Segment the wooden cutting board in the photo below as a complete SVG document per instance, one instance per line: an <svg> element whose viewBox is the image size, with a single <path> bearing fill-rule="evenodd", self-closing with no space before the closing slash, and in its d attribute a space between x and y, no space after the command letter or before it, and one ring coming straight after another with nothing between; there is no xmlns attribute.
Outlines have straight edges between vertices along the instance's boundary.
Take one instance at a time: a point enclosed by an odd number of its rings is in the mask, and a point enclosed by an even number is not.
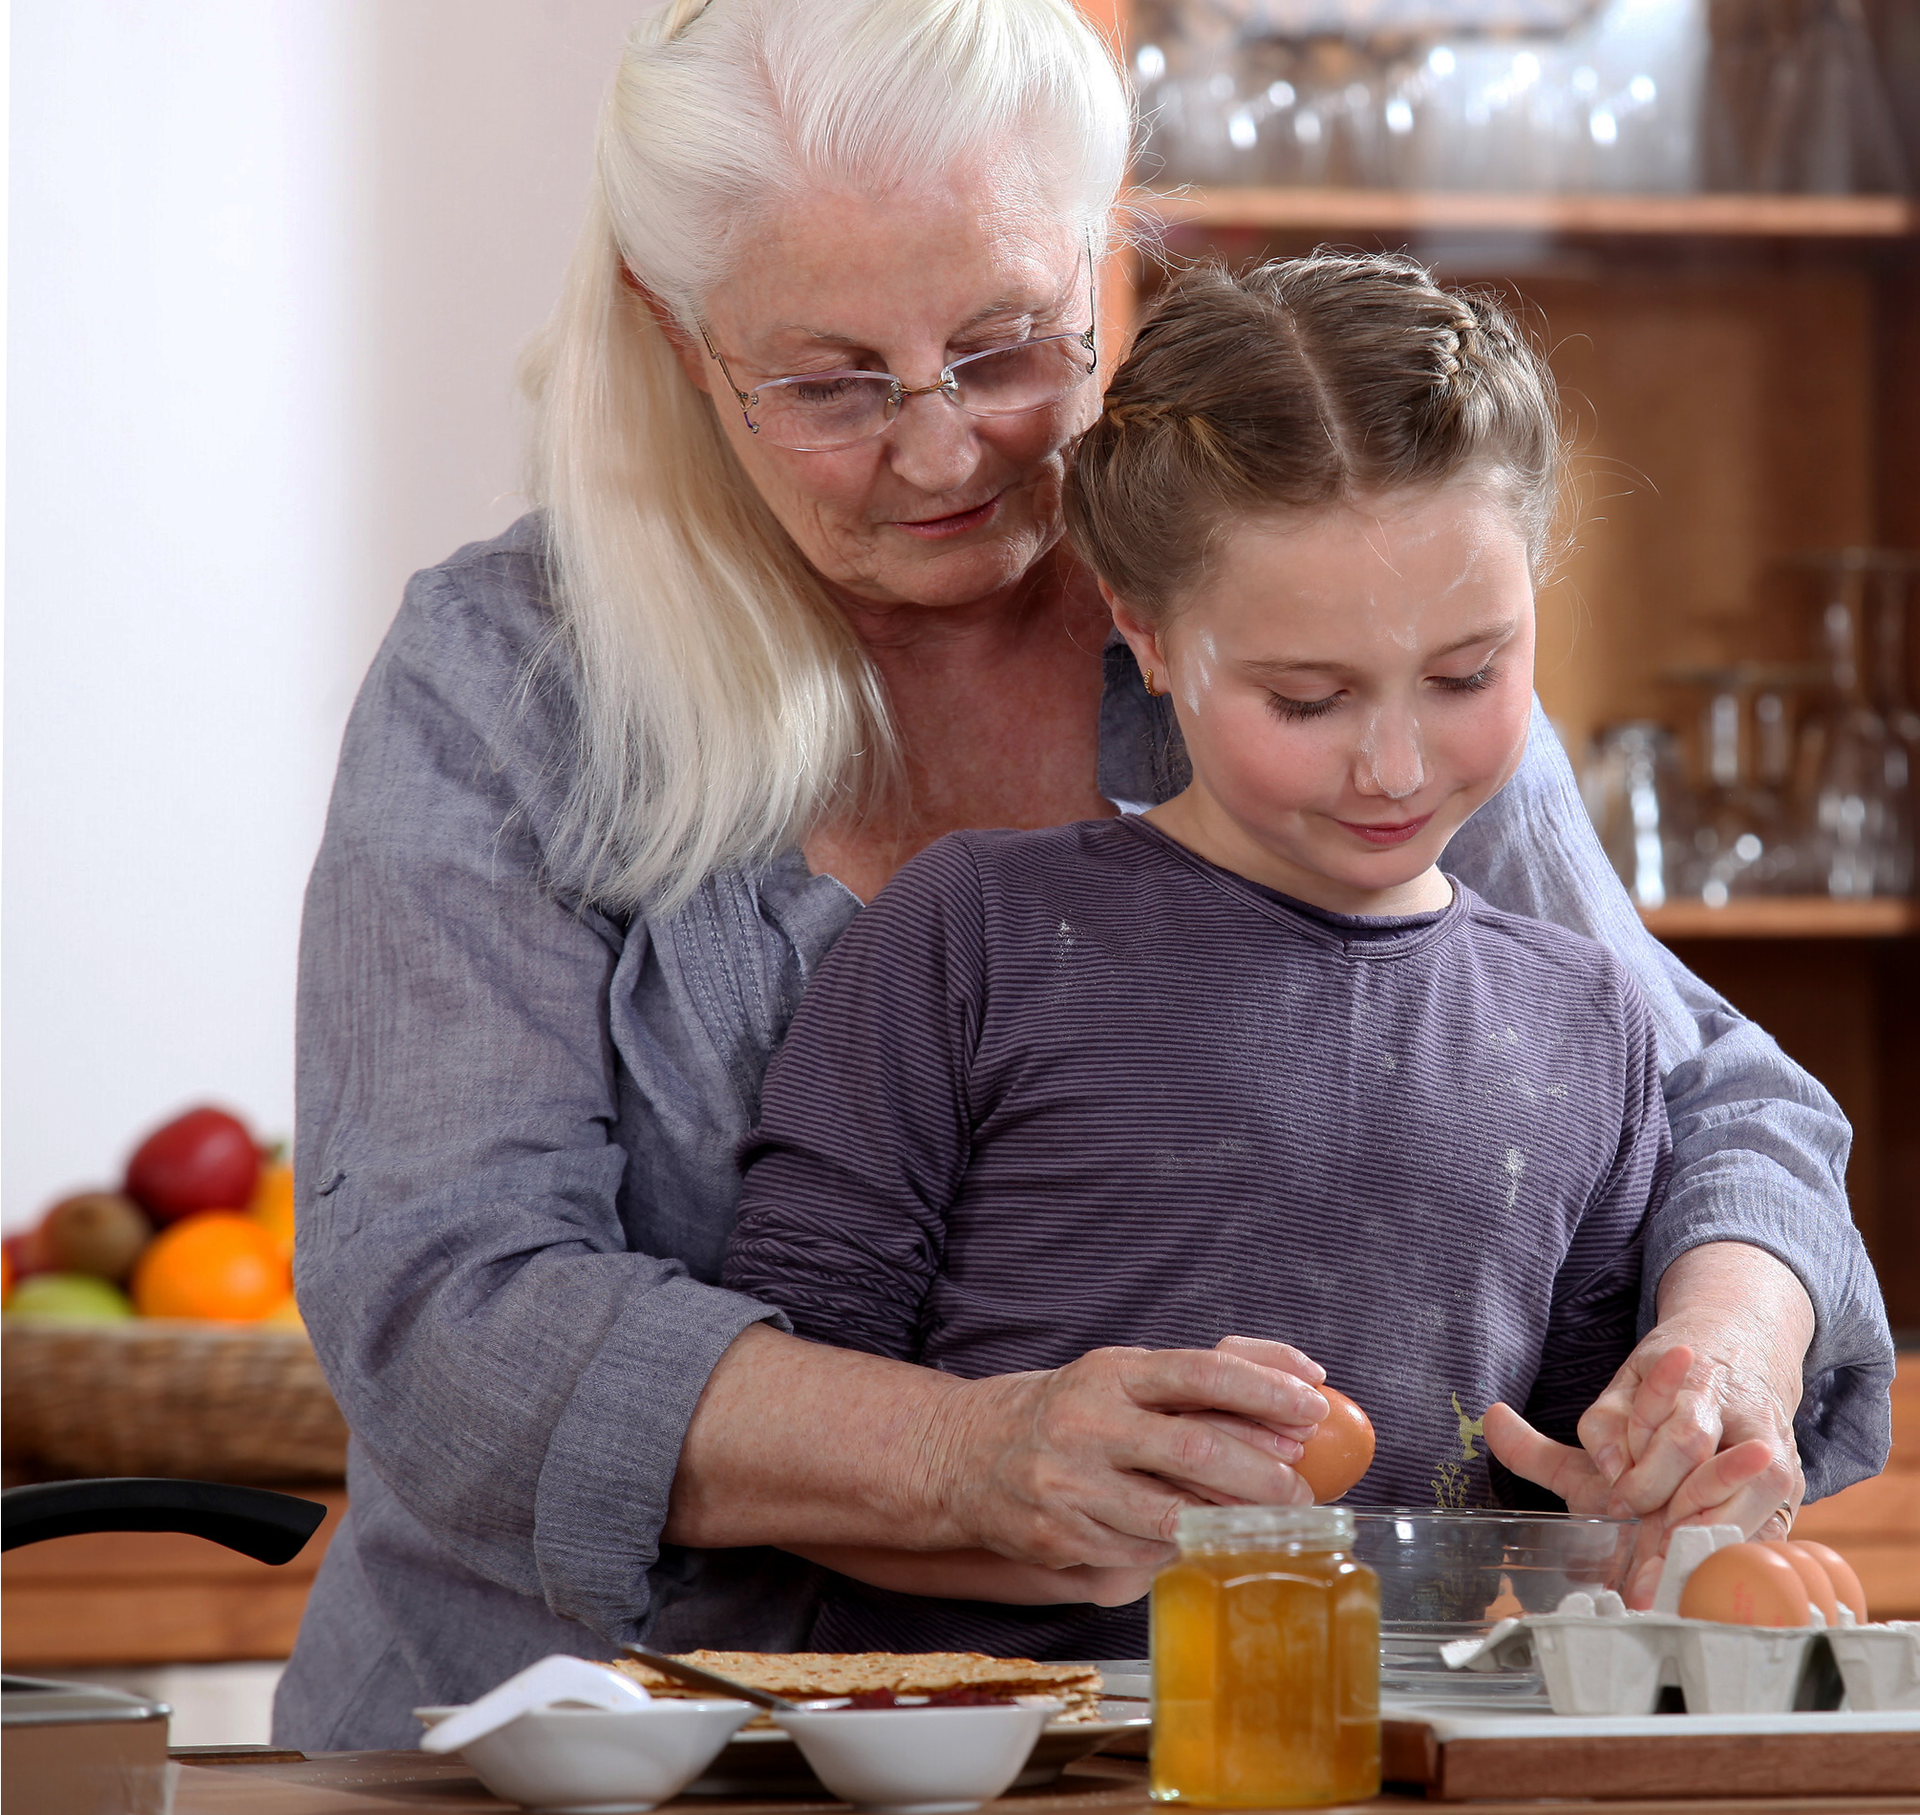
<svg viewBox="0 0 1920 1815"><path fill-rule="evenodd" d="M1782 1716L1658 1716L1646 1719L1568 1720L1547 1716L1388 1718L1383 1722L1383 1777L1392 1785L1422 1788L1430 1799L1446 1801L1553 1798L1594 1799L1914 1795L1920 1807L1920 1714L1864 1715L1828 1713Z"/></svg>

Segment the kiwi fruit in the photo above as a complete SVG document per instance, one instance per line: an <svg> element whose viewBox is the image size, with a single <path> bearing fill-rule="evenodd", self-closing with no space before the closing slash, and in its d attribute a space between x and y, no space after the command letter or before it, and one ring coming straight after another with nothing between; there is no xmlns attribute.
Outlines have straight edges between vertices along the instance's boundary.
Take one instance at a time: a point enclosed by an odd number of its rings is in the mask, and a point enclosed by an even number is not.
<svg viewBox="0 0 1920 1815"><path fill-rule="evenodd" d="M55 1270L87 1274L116 1283L123 1281L155 1232L151 1221L131 1199L115 1193L93 1192L67 1198L50 1209L42 1226L45 1247Z"/></svg>

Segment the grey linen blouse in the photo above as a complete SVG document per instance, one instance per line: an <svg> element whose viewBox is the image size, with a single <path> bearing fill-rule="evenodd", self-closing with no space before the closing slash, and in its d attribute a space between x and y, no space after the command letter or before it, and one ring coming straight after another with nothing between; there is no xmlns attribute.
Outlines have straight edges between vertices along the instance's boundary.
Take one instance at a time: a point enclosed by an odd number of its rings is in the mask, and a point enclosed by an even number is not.
<svg viewBox="0 0 1920 1815"><path fill-rule="evenodd" d="M813 1572L777 1550L688 1551L659 1538L684 1431L711 1367L743 1327L781 1314L716 1284L740 1189L735 1154L755 1117L762 1074L813 971L860 903L790 850L762 874L717 874L672 916L621 918L552 889L543 872L575 757L566 671L542 656L552 631L537 517L414 578L353 710L303 923L298 1035L299 1300L326 1374L352 1429L348 1512L323 1563L276 1706L275 1742L315 1750L414 1745L413 1706L468 1700L550 1651L606 1658L629 1636L667 1647L791 1648L806 1628ZM1556 921L1608 944L1638 978L1656 1021L1676 1155L1670 1194L1649 1235L1640 1325L1652 1324L1654 1286L1675 1255L1704 1241L1739 1239L1774 1253L1804 1280L1818 1315L1797 1432L1812 1498L1879 1470L1888 1451L1893 1354L1879 1293L1846 1207L1847 1125L1824 1090L1648 937L1597 846L1561 747L1539 712L1521 772L1450 844L1445 864L1495 906ZM1183 759L1169 708L1145 695L1124 644L1108 650L1098 785L1123 806L1163 800L1182 783Z"/></svg>

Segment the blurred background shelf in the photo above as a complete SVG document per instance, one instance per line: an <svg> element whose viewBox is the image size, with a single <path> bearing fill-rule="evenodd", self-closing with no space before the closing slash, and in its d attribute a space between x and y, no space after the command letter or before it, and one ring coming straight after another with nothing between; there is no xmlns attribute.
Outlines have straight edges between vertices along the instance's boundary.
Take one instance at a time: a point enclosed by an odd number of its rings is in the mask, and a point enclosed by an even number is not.
<svg viewBox="0 0 1920 1815"><path fill-rule="evenodd" d="M1889 899L1849 901L1810 896L1796 897L1735 899L1716 909L1701 901L1672 901L1659 908L1641 910L1642 921L1661 939L1875 939L1904 937L1920 932L1920 901Z"/></svg>
<svg viewBox="0 0 1920 1815"><path fill-rule="evenodd" d="M1136 189L1129 198L1133 207L1162 225L1227 229L1353 229L1377 232L1484 231L1577 236L1686 236L1830 240L1906 238L1920 232L1920 206L1905 197L1730 194L1650 195L1497 193L1458 191L1407 191L1348 188L1183 188L1172 190Z"/></svg>

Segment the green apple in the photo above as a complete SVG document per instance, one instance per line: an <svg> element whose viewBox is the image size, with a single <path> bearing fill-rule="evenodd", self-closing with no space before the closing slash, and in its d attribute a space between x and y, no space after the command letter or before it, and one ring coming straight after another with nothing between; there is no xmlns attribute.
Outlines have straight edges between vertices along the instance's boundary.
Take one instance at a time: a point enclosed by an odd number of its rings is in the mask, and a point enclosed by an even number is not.
<svg viewBox="0 0 1920 1815"><path fill-rule="evenodd" d="M5 1314L9 1320L85 1324L117 1322L133 1319L134 1309L126 1294L105 1280L91 1274L51 1272L36 1274L20 1282L8 1303Z"/></svg>

